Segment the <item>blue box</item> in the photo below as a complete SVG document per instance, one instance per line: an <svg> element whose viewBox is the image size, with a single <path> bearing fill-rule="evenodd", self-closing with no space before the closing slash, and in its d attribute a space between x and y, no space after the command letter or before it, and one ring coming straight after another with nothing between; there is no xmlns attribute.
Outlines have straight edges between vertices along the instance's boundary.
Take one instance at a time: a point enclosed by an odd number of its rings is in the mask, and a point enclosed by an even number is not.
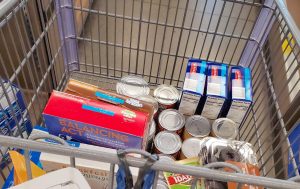
<svg viewBox="0 0 300 189"><path fill-rule="evenodd" d="M208 62L207 71L207 78L205 90L205 101L201 115L211 120L214 120L218 118L221 114L222 110L225 106L225 101L227 100L228 96L228 80L227 76L228 72L228 67L226 64L222 64L213 62Z"/></svg>
<svg viewBox="0 0 300 189"><path fill-rule="evenodd" d="M201 107L201 100L203 97L206 78L206 73L207 65L206 61L201 60L197 59L190 59L187 66L185 79L184 83L183 90L179 107L179 112L180 112L185 115L194 115L196 111L198 111L199 107Z"/></svg>
<svg viewBox="0 0 300 189"><path fill-rule="evenodd" d="M252 93L252 89L251 72L249 68L239 67L241 66L233 66L230 70L230 78L229 95L230 101L229 101L227 110L225 110L224 115L235 122L239 125L241 124L249 109L253 101Z"/></svg>

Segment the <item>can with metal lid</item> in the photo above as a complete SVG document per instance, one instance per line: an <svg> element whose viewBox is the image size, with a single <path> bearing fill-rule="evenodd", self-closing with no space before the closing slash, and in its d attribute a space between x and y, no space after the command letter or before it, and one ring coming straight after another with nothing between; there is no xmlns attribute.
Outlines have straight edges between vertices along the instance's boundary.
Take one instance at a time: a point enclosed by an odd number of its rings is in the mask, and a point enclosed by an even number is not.
<svg viewBox="0 0 300 189"><path fill-rule="evenodd" d="M163 162L172 163L176 161L176 159L172 156L163 154L159 154L159 160ZM158 177L159 179L164 180L165 180L165 178L163 174L163 171L160 171Z"/></svg>
<svg viewBox="0 0 300 189"><path fill-rule="evenodd" d="M152 120L151 125L150 124L147 140L147 145L146 149L148 152L152 152L153 142L156 131L156 124L154 120Z"/></svg>
<svg viewBox="0 0 300 189"><path fill-rule="evenodd" d="M198 157L199 153L201 149L201 142L202 140L198 138L192 137L194 138L189 138L182 143L181 151L180 156L180 160L189 158Z"/></svg>
<svg viewBox="0 0 300 189"><path fill-rule="evenodd" d="M161 84L163 85L159 85L154 91L154 96L157 101L158 101L159 105L162 110L167 109L175 108L176 104L179 99L179 94L178 90L174 87L169 85Z"/></svg>
<svg viewBox="0 0 300 189"><path fill-rule="evenodd" d="M153 117L156 121L158 114L158 107L159 109L158 103L156 99L150 95L143 95L136 98L142 101L147 102L152 105L154 110Z"/></svg>
<svg viewBox="0 0 300 189"><path fill-rule="evenodd" d="M154 139L154 148L156 153L159 154L165 154L173 156L176 159L182 144L181 139L177 133L173 132L166 131L162 131L158 133Z"/></svg>
<svg viewBox="0 0 300 189"><path fill-rule="evenodd" d="M168 185L164 180L158 179L157 182L156 189L169 189Z"/></svg>
<svg viewBox="0 0 300 189"><path fill-rule="evenodd" d="M213 122L212 129L212 135L216 137L227 139L235 139L238 133L238 125L233 121L227 118L219 118Z"/></svg>
<svg viewBox="0 0 300 189"><path fill-rule="evenodd" d="M162 111L159 116L158 121L159 130L161 131L165 130L175 132L180 135L182 132L183 128L185 124L185 119L184 115L179 112L178 110L172 109L168 109L163 111Z"/></svg>
<svg viewBox="0 0 300 189"><path fill-rule="evenodd" d="M131 97L135 98L139 96L146 95L147 95L150 93L150 89L148 84L142 77L131 75L127 75L129 76L122 77L120 81L116 84L116 90L118 94L120 94Z"/></svg>
<svg viewBox="0 0 300 189"><path fill-rule="evenodd" d="M201 138L205 137L209 135L211 131L211 126L208 120L204 117L200 115L194 115L187 118L189 119L186 120L184 132L183 136L183 140L185 140L192 137Z"/></svg>

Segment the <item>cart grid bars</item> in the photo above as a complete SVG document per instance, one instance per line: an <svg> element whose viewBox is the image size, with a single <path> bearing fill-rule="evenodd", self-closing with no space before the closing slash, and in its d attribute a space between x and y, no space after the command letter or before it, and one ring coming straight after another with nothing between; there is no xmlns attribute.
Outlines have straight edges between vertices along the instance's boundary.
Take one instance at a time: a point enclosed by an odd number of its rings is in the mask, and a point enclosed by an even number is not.
<svg viewBox="0 0 300 189"><path fill-rule="evenodd" d="M230 65L247 65L252 69L254 103L240 127L239 139L250 142L256 151L262 176L286 179L294 175L299 175L297 160L300 152L293 153L291 147L296 143L288 139L291 130L287 130L294 122L294 118L300 110L298 105L291 114L289 110L297 101L300 88L299 37L295 32L295 27L290 21L287 13L278 4L282 5L280 1L266 0L263 5L260 1L204 0L118 0L112 1L104 0L94 1L92 5L86 6L84 0L72 1L54 1L50 4L40 1L21 0L5 14L0 10L1 19L0 24L0 41L3 47L0 51L1 68L0 73L1 79L8 81L9 85L1 85L0 99L6 98L10 105L12 101L6 96L14 83L20 88L26 103L26 110L21 120L25 120L28 113L33 124L43 124L41 114L52 90L63 90L69 78L75 78L114 91L115 84L122 76L133 74L142 76L149 82L152 87L163 83L173 85L180 89L183 84L187 62L190 57L199 58L210 61L224 62ZM9 161L5 155L7 148L1 148L0 154L3 158L1 174L5 181L6 177L5 172L10 171ZM9 130L9 136L28 137L22 133L16 115L18 110L11 109L13 120L17 122L18 129L14 131ZM33 42L29 36L29 32L33 34ZM20 39L15 41L15 34ZM0 111L5 110L0 105ZM287 169L292 164L292 170ZM34 54L38 55L36 60ZM28 27L31 31L26 31Z"/></svg>

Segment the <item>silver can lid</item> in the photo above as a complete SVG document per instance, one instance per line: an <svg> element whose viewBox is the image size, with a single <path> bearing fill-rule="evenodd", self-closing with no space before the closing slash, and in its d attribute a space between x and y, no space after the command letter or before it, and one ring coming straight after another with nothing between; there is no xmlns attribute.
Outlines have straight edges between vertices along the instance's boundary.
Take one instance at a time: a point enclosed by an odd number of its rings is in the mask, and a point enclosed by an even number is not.
<svg viewBox="0 0 300 189"><path fill-rule="evenodd" d="M172 156L164 154L159 154L158 157L159 155L159 160L166 162L175 162L175 158Z"/></svg>
<svg viewBox="0 0 300 189"><path fill-rule="evenodd" d="M148 139L153 138L155 134L156 130L156 124L154 120L152 120L149 130Z"/></svg>
<svg viewBox="0 0 300 189"><path fill-rule="evenodd" d="M154 109L154 115L158 110L158 103L156 99L150 95L143 95L136 98L142 101L150 103L153 107Z"/></svg>
<svg viewBox="0 0 300 189"><path fill-rule="evenodd" d="M168 184L163 180L159 179L158 178L157 183L156 189L169 189Z"/></svg>
<svg viewBox="0 0 300 189"><path fill-rule="evenodd" d="M170 105L174 104L178 101L179 97L179 93L177 89L175 87L168 85L167 85L161 84L163 85L159 85L154 91L154 96L157 101L161 104L166 105Z"/></svg>
<svg viewBox="0 0 300 189"><path fill-rule="evenodd" d="M227 118L219 118L213 122L212 129L214 134L218 137L226 139L235 139L238 133L238 128L237 124L233 121Z"/></svg>
<svg viewBox="0 0 300 189"><path fill-rule="evenodd" d="M167 110L162 111L159 116L158 121L161 127L169 131L176 131L182 129L185 124L185 119L184 115L177 110L173 109L165 109Z"/></svg>
<svg viewBox="0 0 300 189"><path fill-rule="evenodd" d="M207 118L204 117L200 115L192 115L194 116L190 116L186 121L185 128L188 133L194 137L205 137L209 135L211 131L211 126Z"/></svg>
<svg viewBox="0 0 300 189"><path fill-rule="evenodd" d="M147 95L150 93L150 89L147 82L141 77L137 76L129 75L128 76L122 77L120 81L117 83L116 88L117 93L120 94L131 97L135 98L139 96L146 95Z"/></svg>
<svg viewBox="0 0 300 189"><path fill-rule="evenodd" d="M179 151L181 147L182 144L181 139L176 133L167 131L162 131L157 134L154 140L154 144L155 146L161 153L166 154L173 154Z"/></svg>
<svg viewBox="0 0 300 189"><path fill-rule="evenodd" d="M201 149L201 146L202 140L198 138L190 138L188 139L183 142L181 150L184 156L188 158L198 157L199 153Z"/></svg>

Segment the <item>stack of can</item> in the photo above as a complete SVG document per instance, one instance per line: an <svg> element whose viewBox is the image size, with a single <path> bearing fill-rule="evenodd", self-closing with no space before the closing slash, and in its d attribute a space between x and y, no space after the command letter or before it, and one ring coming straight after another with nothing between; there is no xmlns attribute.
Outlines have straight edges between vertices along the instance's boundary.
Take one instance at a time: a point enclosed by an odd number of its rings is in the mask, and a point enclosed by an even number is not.
<svg viewBox="0 0 300 189"><path fill-rule="evenodd" d="M201 147L202 142L205 137L211 136L228 139L233 139L237 136L238 128L234 122L226 118L220 118L214 121L212 125L208 119L200 115L194 115L186 117L176 109L176 107L180 97L180 93L175 87L165 84L157 86L153 92L153 96L151 96L150 89L147 82L140 77L130 76L123 77L118 85L117 83L117 91L124 95L130 96L149 103L153 105L154 111L153 120L149 128L146 150L151 153L153 152L160 155L160 161L172 162L189 158L198 157ZM162 188L168 188L162 172L159 175L158 187Z"/></svg>

